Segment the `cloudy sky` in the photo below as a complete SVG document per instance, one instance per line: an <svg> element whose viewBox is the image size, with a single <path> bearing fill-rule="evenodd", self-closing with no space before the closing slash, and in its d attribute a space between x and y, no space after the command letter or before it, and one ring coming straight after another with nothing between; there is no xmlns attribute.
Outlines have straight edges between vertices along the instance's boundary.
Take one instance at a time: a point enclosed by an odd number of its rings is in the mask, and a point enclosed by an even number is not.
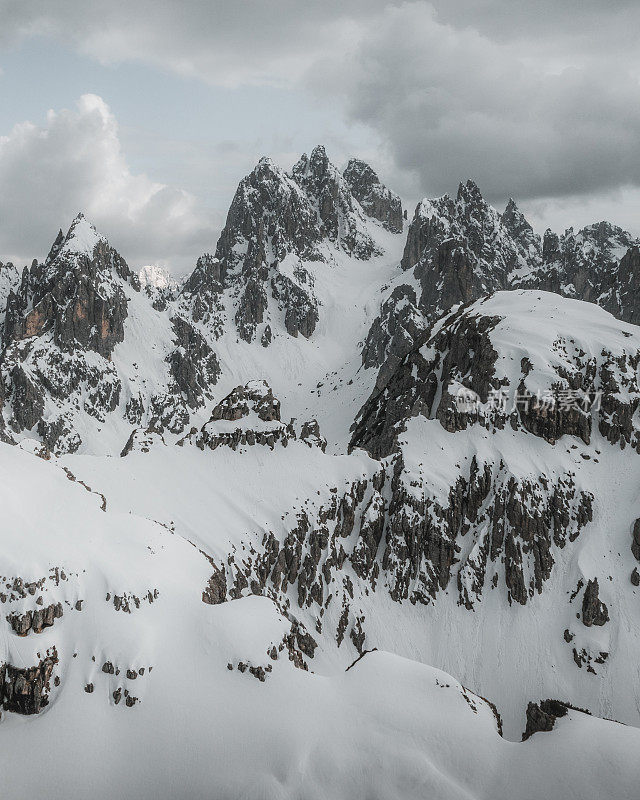
<svg viewBox="0 0 640 800"><path fill-rule="evenodd" d="M513 195L538 229L580 226L606 217L640 235L640 6L636 0L439 0L395 3L376 0L325 0L321 3L211 0L0 0L0 260L26 261L45 254L56 231L82 209L132 264L161 263L178 273L190 270L198 254L213 248L238 180L266 153L287 168L305 151L322 141L338 166L351 154L366 158L411 207L420 197L454 192L460 179L474 178L487 198L499 208Z"/></svg>

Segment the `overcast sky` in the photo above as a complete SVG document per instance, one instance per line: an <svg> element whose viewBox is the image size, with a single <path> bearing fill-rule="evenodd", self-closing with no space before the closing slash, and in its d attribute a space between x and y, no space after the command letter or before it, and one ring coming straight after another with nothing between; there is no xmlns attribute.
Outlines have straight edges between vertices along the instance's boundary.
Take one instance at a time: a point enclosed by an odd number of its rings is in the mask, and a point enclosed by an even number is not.
<svg viewBox="0 0 640 800"><path fill-rule="evenodd" d="M514 195L537 229L580 226L606 217L640 235L640 57L637 46L640 6L638 0L445 0L393 3L374 0L325 0L321 3L209 0L0 0L0 260L43 258L58 228L67 226L77 211L82 210L134 266L159 262L180 273L191 269L199 253L213 249L236 185L262 155L269 155L286 167L320 141L339 166L352 154L365 158L411 207L420 197L455 192L459 180L474 178L488 199L500 209Z"/></svg>

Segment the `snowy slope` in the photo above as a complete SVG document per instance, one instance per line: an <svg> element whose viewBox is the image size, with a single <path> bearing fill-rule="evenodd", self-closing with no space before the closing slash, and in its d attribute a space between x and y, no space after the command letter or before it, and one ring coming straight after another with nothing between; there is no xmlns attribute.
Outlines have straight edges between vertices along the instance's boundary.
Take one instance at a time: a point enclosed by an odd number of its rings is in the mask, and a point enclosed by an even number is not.
<svg viewBox="0 0 640 800"><path fill-rule="evenodd" d="M10 584L2 610L22 613L43 603L61 602L64 613L40 633L17 636L3 619L2 658L12 665L36 665L47 651L55 654L47 704L35 719L4 711L0 726L3 743L3 786L13 796L34 792L46 781L49 797L110 797L114 794L141 797L269 797L402 798L529 797L534 790L570 798L631 796L640 773L633 756L638 744L637 730L572 712L558 721L552 734L537 734L520 745L499 737L496 719L489 705L443 672L383 652L370 653L349 670L326 677L296 667L285 644L275 660L267 653L287 638L291 625L268 598L249 597L214 606L202 602L201 593L212 567L205 556L178 534L139 516L119 512L71 479L60 468L13 447L2 446L4 527L3 553L11 546L11 532L19 527L23 544L20 558L3 561L3 584ZM28 509L10 499L22 491L27 480L42 501ZM38 583L35 593L17 597L16 578ZM25 771L22 753L38 753ZM251 674L250 667L264 667L265 673ZM79 538L78 521L89 534ZM119 605L120 598L130 602L129 611Z"/></svg>
<svg viewBox="0 0 640 800"><path fill-rule="evenodd" d="M422 201L406 226L400 201L366 164L353 158L341 172L318 146L288 173L265 158L240 183L218 244L179 285L155 266L134 274L119 253L80 214L45 259L22 272L0 265L0 302L6 308L0 369L0 496L4 513L0 534L0 767L8 795L46 792L52 797L391 798L628 798L637 793L640 714L640 382L640 337L634 295L640 275L637 241L606 222L560 237L538 237L512 200L502 215L486 203L474 183L461 184L457 196Z"/></svg>

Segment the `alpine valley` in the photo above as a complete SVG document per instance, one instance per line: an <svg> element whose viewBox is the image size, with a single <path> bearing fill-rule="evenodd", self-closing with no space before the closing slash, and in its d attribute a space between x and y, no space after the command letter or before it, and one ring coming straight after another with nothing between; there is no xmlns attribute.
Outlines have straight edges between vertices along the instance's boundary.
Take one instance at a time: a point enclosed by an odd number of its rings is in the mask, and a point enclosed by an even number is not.
<svg viewBox="0 0 640 800"><path fill-rule="evenodd" d="M46 259L23 269L0 263L0 498L0 786L5 797L295 800L590 800L640 797L640 242L609 222L538 237L512 199L501 213L486 203L474 182L461 183L456 195L421 201L412 217L368 165L355 158L340 172L320 145L287 172L265 157L239 185L214 252L202 254L188 278L178 282L154 266L134 274L121 254L81 214L56 238Z"/></svg>

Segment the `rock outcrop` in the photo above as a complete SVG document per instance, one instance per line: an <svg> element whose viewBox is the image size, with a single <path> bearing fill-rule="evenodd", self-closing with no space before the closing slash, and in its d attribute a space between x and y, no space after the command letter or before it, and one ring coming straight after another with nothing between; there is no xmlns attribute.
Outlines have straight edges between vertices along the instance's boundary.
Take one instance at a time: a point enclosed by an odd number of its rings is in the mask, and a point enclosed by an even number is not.
<svg viewBox="0 0 640 800"><path fill-rule="evenodd" d="M434 200L423 200L417 207L408 231L401 267L406 272L411 272L419 288L398 281L389 298L384 301L380 317L374 322L367 338L363 352L364 365L381 367L388 356L396 360L404 355L415 340L414 336L427 328L439 317L460 303L469 303L496 290L509 288L514 276L523 270L527 270L539 260L538 244L523 216L511 200L503 217L483 199L479 189L472 180L459 186L455 199L446 195Z"/></svg>
<svg viewBox="0 0 640 800"><path fill-rule="evenodd" d="M3 710L23 715L36 715L48 704L52 678L55 666L59 662L57 653L54 647L51 652L34 667L18 667L8 664L0 667L0 699Z"/></svg>
<svg viewBox="0 0 640 800"><path fill-rule="evenodd" d="M605 625L609 620L609 616L607 606L599 598L599 588L598 579L594 578L589 580L584 592L582 606L582 622L587 627L591 627L592 625L601 626Z"/></svg>
<svg viewBox="0 0 640 800"><path fill-rule="evenodd" d="M199 448L214 450L221 446L229 447L234 450L248 446L260 445L273 449L277 444L285 447L291 442L299 439L309 446L317 447L324 451L327 442L321 435L319 426L316 420L309 420L297 428L293 419L286 423L281 420L280 403L266 382L256 380L237 387L215 406L209 420L198 433L194 431L178 443L183 446L187 441L195 443Z"/></svg>
<svg viewBox="0 0 640 800"><path fill-rule="evenodd" d="M139 280L129 269L125 261L95 230L82 216L78 214L65 237L60 231L45 264L36 264L23 273L19 290L9 293L4 331L4 345L51 332L53 341L62 350L72 353L75 349L92 350L109 359L115 345L123 340L127 306L122 289L114 275L139 289Z"/></svg>

